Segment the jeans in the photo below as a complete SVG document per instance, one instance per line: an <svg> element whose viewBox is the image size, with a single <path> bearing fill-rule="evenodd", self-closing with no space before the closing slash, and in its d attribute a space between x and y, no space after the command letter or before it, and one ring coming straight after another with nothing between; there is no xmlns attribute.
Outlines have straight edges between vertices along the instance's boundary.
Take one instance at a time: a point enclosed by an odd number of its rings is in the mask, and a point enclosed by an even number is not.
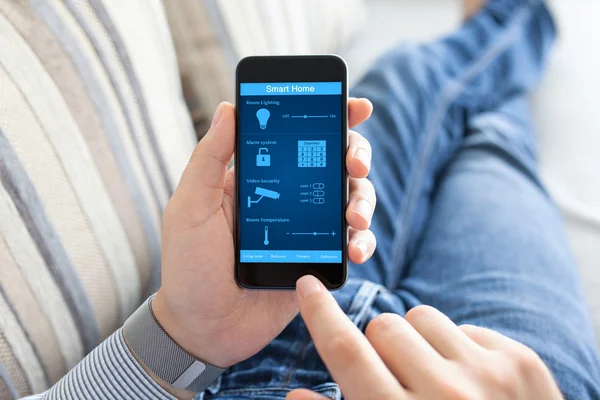
<svg viewBox="0 0 600 400"><path fill-rule="evenodd" d="M418 304L430 304L448 315L456 324L472 324L491 328L534 349L548 365L567 399L600 399L600 363L576 268L570 252L559 212L539 180L536 164L536 144L526 94L538 80L555 35L553 21L542 1L500 0L489 2L482 12L462 26L456 33L431 44L399 46L384 56L352 91L353 96L370 98L374 105L374 114L356 129L369 139L374 149L371 177L379 199L372 226L379 243L373 259L363 266L351 265L349 283L334 295L342 308L360 329L381 312L404 313ZM229 369L220 379L198 398L212 399L283 398L289 390L300 387L311 388L333 399L342 395L318 355L301 318L297 317L272 343L255 356Z"/></svg>

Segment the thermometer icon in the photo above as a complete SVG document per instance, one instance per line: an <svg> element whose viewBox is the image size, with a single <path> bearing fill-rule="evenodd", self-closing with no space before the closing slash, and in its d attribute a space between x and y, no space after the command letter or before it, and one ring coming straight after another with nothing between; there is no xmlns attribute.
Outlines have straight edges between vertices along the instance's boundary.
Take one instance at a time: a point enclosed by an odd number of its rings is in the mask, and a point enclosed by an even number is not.
<svg viewBox="0 0 600 400"><path fill-rule="evenodd" d="M265 234L264 245L268 245L269 244L268 233L268 226L265 226L264 233L265 231Z"/></svg>

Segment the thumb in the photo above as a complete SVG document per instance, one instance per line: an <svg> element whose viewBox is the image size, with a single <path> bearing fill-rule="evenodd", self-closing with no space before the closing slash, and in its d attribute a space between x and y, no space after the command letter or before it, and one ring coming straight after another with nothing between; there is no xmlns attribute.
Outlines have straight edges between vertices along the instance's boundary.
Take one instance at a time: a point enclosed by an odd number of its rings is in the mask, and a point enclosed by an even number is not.
<svg viewBox="0 0 600 400"><path fill-rule="evenodd" d="M187 200L196 203L201 202L205 205L221 205L223 189L225 185L227 166L233 155L235 143L235 111L232 104L223 101L217 108L210 127L206 135L197 145L187 166L184 171L177 189L177 193L184 193Z"/></svg>

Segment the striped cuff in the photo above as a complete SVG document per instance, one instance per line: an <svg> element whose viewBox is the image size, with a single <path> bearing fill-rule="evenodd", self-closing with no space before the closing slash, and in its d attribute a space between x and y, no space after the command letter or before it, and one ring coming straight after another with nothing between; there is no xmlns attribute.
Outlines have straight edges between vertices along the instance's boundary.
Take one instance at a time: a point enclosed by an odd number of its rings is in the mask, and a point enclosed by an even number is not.
<svg viewBox="0 0 600 400"><path fill-rule="evenodd" d="M96 348L78 364L64 377L45 393L27 398L29 400L41 399L45 400L60 399L90 399L94 398L109 399L145 399L161 400L166 399L170 400L175 398L159 386L146 372L139 364L129 350L119 329Z"/></svg>

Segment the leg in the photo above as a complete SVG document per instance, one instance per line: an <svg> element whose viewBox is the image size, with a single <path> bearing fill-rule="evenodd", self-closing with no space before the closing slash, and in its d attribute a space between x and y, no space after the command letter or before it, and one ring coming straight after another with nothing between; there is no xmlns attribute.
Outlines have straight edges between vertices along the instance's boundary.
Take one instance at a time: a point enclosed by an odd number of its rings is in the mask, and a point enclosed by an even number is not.
<svg viewBox="0 0 600 400"><path fill-rule="evenodd" d="M554 28L549 14L541 1L509 0L501 1L497 0L489 3L478 15L471 19L456 33L443 40L428 45L398 48L385 55L354 89L351 95L367 97L374 103L374 115L358 129L370 140L375 150L371 178L378 193L378 204L373 221L373 229L378 239L378 249L372 261L363 267L351 267L350 275L366 279L394 288L402 275L404 267L413 256L419 242L429 211L431 194L437 177L443 167L455 154L463 140L468 116L482 109L489 108L511 94L526 92L538 80L546 53L554 38Z"/></svg>
<svg viewBox="0 0 600 400"><path fill-rule="evenodd" d="M559 213L538 180L535 162L534 142L527 101L524 96L516 96L494 109L469 119L469 133L456 157L441 176L432 201L430 217L414 261L408 268L396 292L408 308L420 303L429 304L441 310L458 324L473 324L491 328L513 338L535 350L552 370L565 396L574 399L600 398L600 363L576 268L570 253Z"/></svg>
<svg viewBox="0 0 600 400"><path fill-rule="evenodd" d="M424 46L399 48L385 56L354 90L352 95L368 97L375 105L374 116L358 129L373 143L375 157L371 177L378 192L379 200L373 227L379 241L379 248L374 260L365 266L351 268L351 275L384 284L391 289L403 274L406 261L416 254L428 216L435 183L447 162L455 156L464 139L468 118L482 108L488 108L513 94L526 92L536 81L541 71L543 59L555 35L551 20L541 1L501 0L490 3L478 16L470 20L459 32L442 41ZM311 387L316 384L327 384L331 378L320 360L301 319L297 317L279 337L257 355L229 369L219 382L221 394L230 389L243 398L242 387L248 397L261 395L254 388L280 388ZM405 309L403 300L412 300L406 291L395 297L386 291L381 291L372 309L373 292L362 293L362 289L370 284L353 279L344 289L336 292L337 301L357 325L364 326L365 318L380 310L400 312Z"/></svg>

